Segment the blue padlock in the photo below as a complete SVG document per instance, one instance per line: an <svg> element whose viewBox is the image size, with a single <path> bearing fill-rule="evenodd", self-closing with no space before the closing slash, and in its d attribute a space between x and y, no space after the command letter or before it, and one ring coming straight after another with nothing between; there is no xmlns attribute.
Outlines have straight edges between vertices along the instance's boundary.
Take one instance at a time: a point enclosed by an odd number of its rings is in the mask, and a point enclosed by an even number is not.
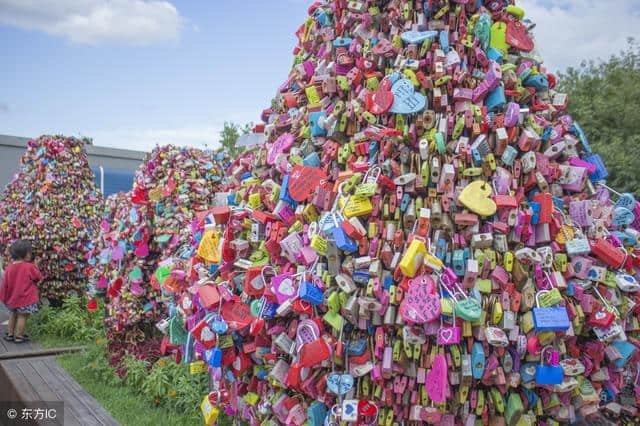
<svg viewBox="0 0 640 426"><path fill-rule="evenodd" d="M408 193L404 193L400 203L400 210L403 214L405 212L408 207L409 204L411 199Z"/></svg>
<svg viewBox="0 0 640 426"><path fill-rule="evenodd" d="M440 45L441 49L446 53L448 53L450 49L449 38L449 31L447 30L442 30L444 31L440 31L439 37Z"/></svg>
<svg viewBox="0 0 640 426"><path fill-rule="evenodd" d="M472 351L471 361L472 375L474 379L481 379L484 373L486 360L484 351L483 347L481 343L476 341L473 346Z"/></svg>
<svg viewBox="0 0 640 426"><path fill-rule="evenodd" d="M208 357L207 361L209 366L214 367L221 367L222 353L221 348L215 347L210 350L206 351L207 354L208 352Z"/></svg>
<svg viewBox="0 0 640 426"><path fill-rule="evenodd" d="M452 264L454 273L458 276L464 276L465 272L465 265L464 254L463 250L458 249L453 251Z"/></svg>
<svg viewBox="0 0 640 426"><path fill-rule="evenodd" d="M309 406L307 410L307 418L309 426L323 426L327 415L327 408L322 402L318 401L313 401Z"/></svg>
<svg viewBox="0 0 640 426"><path fill-rule="evenodd" d="M324 294L322 290L310 282L305 281L301 283L298 294L301 299L306 301L311 304L316 306L322 304L324 299Z"/></svg>
<svg viewBox="0 0 640 426"><path fill-rule="evenodd" d="M574 122L570 128L570 132L577 136L579 139L584 148L587 153L591 153L592 149L586 135L577 122Z"/></svg>
<svg viewBox="0 0 640 426"><path fill-rule="evenodd" d="M371 141L369 145L369 163L372 164L375 160L379 152L379 142L377 141Z"/></svg>
<svg viewBox="0 0 640 426"><path fill-rule="evenodd" d="M507 145L501 157L502 162L508 166L512 166L515 159L518 153L518 151L513 147L511 145Z"/></svg>
<svg viewBox="0 0 640 426"><path fill-rule="evenodd" d="M554 207L562 211L564 208L564 206L565 204L563 199L559 197L555 197L555 195L552 199Z"/></svg>
<svg viewBox="0 0 640 426"><path fill-rule="evenodd" d="M564 331L568 330L570 326L570 322L566 308L565 306L547 307L539 307L539 295L548 291L544 290L536 293L536 307L533 308L533 313L534 327L536 332L551 331Z"/></svg>
<svg viewBox="0 0 640 426"><path fill-rule="evenodd" d="M524 383L528 383L534 380L535 377L536 363L528 362L529 363L524 363L521 365L519 370L522 382Z"/></svg>
<svg viewBox="0 0 640 426"><path fill-rule="evenodd" d="M320 167L321 163L320 157L318 155L315 151L305 157L303 161L303 165L305 166L314 167Z"/></svg>
<svg viewBox="0 0 640 426"><path fill-rule="evenodd" d="M298 204L290 195L288 189L289 181L290 179L290 175L285 175L282 181L280 192L279 199L295 208Z"/></svg>
<svg viewBox="0 0 640 426"><path fill-rule="evenodd" d="M335 226L331 232L337 248L342 251L349 253L352 253L358 250L358 246L356 242L348 236L340 226Z"/></svg>
<svg viewBox="0 0 640 426"><path fill-rule="evenodd" d="M336 38L333 42L333 46L337 48L350 46L353 40L351 38L347 37L339 37L341 38Z"/></svg>
<svg viewBox="0 0 640 426"><path fill-rule="evenodd" d="M541 206L540 203L531 201L529 204L532 211L532 213L531 224L534 225L538 224L539 217L540 211Z"/></svg>
<svg viewBox="0 0 640 426"><path fill-rule="evenodd" d="M613 362L617 368L622 369L630 358L637 350L636 346L632 344L627 341L615 341L610 344L615 347L621 355L621 357Z"/></svg>
<svg viewBox="0 0 640 426"><path fill-rule="evenodd" d="M522 83L526 87L531 87L535 88L537 92L547 91L549 88L549 83L546 75L540 73L529 77Z"/></svg>
<svg viewBox="0 0 640 426"><path fill-rule="evenodd" d="M369 280L371 277L369 273L365 271L356 271L352 274L352 278L355 283L362 284L367 284Z"/></svg>
<svg viewBox="0 0 640 426"><path fill-rule="evenodd" d="M437 241L436 246L436 255L439 259L444 261L446 255L447 241L441 238Z"/></svg>
<svg viewBox="0 0 640 426"><path fill-rule="evenodd" d="M367 343L366 339L358 339L350 340L347 346L347 351L348 355L353 356L358 356L362 355L365 351L367 347Z"/></svg>
<svg viewBox="0 0 640 426"><path fill-rule="evenodd" d="M326 118L326 112L322 111L315 111L308 114L309 118L309 125L311 136L316 137L327 136L327 130L319 126L319 122L321 118Z"/></svg>
<svg viewBox="0 0 640 426"><path fill-rule="evenodd" d="M393 277L389 274L388 274L384 276L382 281L383 285L383 288L388 291L393 283Z"/></svg>
<svg viewBox="0 0 640 426"><path fill-rule="evenodd" d="M503 55L501 51L497 49L493 48L489 48L487 51L487 57L490 61L494 61L500 64L501 63L503 62Z"/></svg>
<svg viewBox="0 0 640 426"><path fill-rule="evenodd" d="M599 154L594 154L585 158L585 162L586 161L596 166L596 171L589 175L589 179L593 182L604 180L610 175L606 167Z"/></svg>
<svg viewBox="0 0 640 426"><path fill-rule="evenodd" d="M321 8L319 8L314 12L314 16L317 22L323 27L331 25L332 22L325 10Z"/></svg>
<svg viewBox="0 0 640 426"><path fill-rule="evenodd" d="M563 381L563 377L564 375L562 367L558 365L545 365L544 360L545 350L552 348L548 346L542 349L540 357L540 364L536 365L536 369L535 378L536 383L542 385L548 385L561 384Z"/></svg>
<svg viewBox="0 0 640 426"><path fill-rule="evenodd" d="M528 406L532 407L536 405L539 398L537 394L534 389L524 388L524 387L520 389L525 393L528 402Z"/></svg>
<svg viewBox="0 0 640 426"><path fill-rule="evenodd" d="M485 102L488 111L497 111L503 109L506 104L506 99L504 89L502 86L498 86L487 95Z"/></svg>

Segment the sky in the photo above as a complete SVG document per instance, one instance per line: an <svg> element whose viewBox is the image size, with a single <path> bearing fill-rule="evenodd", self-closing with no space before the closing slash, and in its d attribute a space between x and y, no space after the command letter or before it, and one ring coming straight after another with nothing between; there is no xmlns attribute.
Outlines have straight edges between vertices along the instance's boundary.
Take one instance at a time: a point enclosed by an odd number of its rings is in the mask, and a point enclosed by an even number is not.
<svg viewBox="0 0 640 426"><path fill-rule="evenodd" d="M0 0L0 134L33 137L43 134L60 133L67 135L93 137L95 145L148 151L159 143L216 147L223 121L256 122L289 72L296 40L294 34L306 17L310 0ZM640 37L640 0L518 0L528 17L538 24L534 33L547 67L552 71L564 70L569 66L578 66L583 59L605 59L625 47L627 37Z"/></svg>

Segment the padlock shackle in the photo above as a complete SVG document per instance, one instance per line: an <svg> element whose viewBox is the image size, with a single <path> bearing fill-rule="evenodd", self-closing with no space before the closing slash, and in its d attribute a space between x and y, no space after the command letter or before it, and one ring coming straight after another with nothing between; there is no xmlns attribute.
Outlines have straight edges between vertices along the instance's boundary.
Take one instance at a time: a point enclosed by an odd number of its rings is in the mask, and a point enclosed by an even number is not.
<svg viewBox="0 0 640 426"><path fill-rule="evenodd" d="M377 183L382 173L382 169L377 165L374 166L369 168L365 174L362 180L362 183ZM373 180L372 182L368 182L368 180L371 176Z"/></svg>
<svg viewBox="0 0 640 426"><path fill-rule="evenodd" d="M548 349L552 349L553 351L554 347L552 345L548 345L542 348L540 355L540 365L544 365L545 361L544 362L544 357L545 351Z"/></svg>
<svg viewBox="0 0 640 426"><path fill-rule="evenodd" d="M611 310L615 311L617 317L619 317L620 313L618 309L607 301L601 294L597 288L597 285L593 285L592 288L599 298L603 303L605 307Z"/></svg>
<svg viewBox="0 0 640 426"><path fill-rule="evenodd" d="M603 187L607 189L615 194L619 197L620 197L623 195L612 188L603 183L603 181L599 181L595 183L597 184L595 185Z"/></svg>

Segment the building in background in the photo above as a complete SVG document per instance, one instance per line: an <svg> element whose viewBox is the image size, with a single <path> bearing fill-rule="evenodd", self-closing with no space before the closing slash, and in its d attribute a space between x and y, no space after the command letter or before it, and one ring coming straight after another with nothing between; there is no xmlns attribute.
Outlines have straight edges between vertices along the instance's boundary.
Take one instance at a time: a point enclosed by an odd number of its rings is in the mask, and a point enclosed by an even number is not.
<svg viewBox="0 0 640 426"><path fill-rule="evenodd" d="M90 164L94 173L96 185L100 188L105 196L122 191L127 191L132 188L134 171L141 165L145 152L102 147L87 145L86 148ZM21 157L25 151L29 138L4 135L0 135L0 188L3 189L11 180L18 170Z"/></svg>

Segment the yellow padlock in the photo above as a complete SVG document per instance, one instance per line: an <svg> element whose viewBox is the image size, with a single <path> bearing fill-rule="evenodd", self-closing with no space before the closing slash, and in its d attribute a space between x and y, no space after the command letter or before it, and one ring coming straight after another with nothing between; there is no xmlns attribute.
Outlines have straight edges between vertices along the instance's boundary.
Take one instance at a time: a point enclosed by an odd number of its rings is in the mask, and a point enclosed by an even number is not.
<svg viewBox="0 0 640 426"><path fill-rule="evenodd" d="M421 240L414 239L411 243L400 261L400 268L403 274L408 277L413 278L416 274L427 252L425 245Z"/></svg>
<svg viewBox="0 0 640 426"><path fill-rule="evenodd" d="M219 408L213 406L209 400L209 396L210 395L206 394L200 406L204 421L207 426L215 424L219 416L220 412Z"/></svg>
<svg viewBox="0 0 640 426"><path fill-rule="evenodd" d="M442 297L444 298L440 298L441 313L444 315L449 316L453 315L453 302L451 298L446 298Z"/></svg>
<svg viewBox="0 0 640 426"><path fill-rule="evenodd" d="M363 216L368 215L372 212L373 206L369 197L365 196L358 195L354 195L349 198L344 209L344 214L347 218Z"/></svg>
<svg viewBox="0 0 640 426"><path fill-rule="evenodd" d="M310 245L317 253L323 256L326 256L327 250L327 241L319 235L315 235L312 239Z"/></svg>
<svg viewBox="0 0 640 426"><path fill-rule="evenodd" d="M503 316L503 310L502 305L500 301L496 301L493 306L492 313L492 323L495 325L499 324Z"/></svg>
<svg viewBox="0 0 640 426"><path fill-rule="evenodd" d="M526 334L534 328L534 324L532 311L527 311L526 313L522 314L519 318L520 327L522 332Z"/></svg>
<svg viewBox="0 0 640 426"><path fill-rule="evenodd" d="M512 252L509 251L504 254L503 263L504 269L508 272L512 272L513 268L514 256Z"/></svg>
<svg viewBox="0 0 640 426"><path fill-rule="evenodd" d="M252 193L254 194L250 194L248 198L248 202L249 206L253 209L259 209L259 208L261 204L261 198L260 193Z"/></svg>
<svg viewBox="0 0 640 426"><path fill-rule="evenodd" d="M303 210L303 216L305 220L309 223L315 222L318 218L318 213L316 209L313 205L314 204L307 204Z"/></svg>
<svg viewBox="0 0 640 426"><path fill-rule="evenodd" d="M307 97L309 105L310 104L316 104L320 102L320 98L317 91L316 87L314 85L310 85L305 88L305 93Z"/></svg>
<svg viewBox="0 0 640 426"><path fill-rule="evenodd" d="M490 294L492 290L492 283L490 279L477 279L476 282L475 287L482 293L486 294Z"/></svg>

